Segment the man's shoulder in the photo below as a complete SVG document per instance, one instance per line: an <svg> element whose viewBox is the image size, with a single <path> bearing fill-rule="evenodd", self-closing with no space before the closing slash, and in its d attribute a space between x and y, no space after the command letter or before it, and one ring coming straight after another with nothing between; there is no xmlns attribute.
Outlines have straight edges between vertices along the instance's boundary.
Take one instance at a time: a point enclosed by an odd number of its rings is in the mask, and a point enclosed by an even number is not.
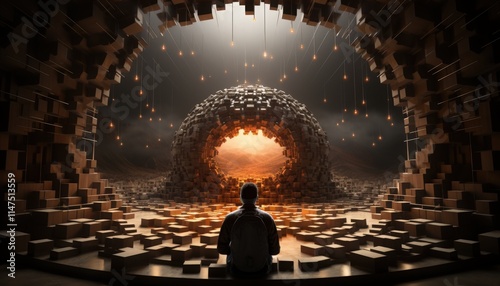
<svg viewBox="0 0 500 286"><path fill-rule="evenodd" d="M257 212L264 218L273 220L271 219L273 219L271 215L267 212L263 210L257 208Z"/></svg>

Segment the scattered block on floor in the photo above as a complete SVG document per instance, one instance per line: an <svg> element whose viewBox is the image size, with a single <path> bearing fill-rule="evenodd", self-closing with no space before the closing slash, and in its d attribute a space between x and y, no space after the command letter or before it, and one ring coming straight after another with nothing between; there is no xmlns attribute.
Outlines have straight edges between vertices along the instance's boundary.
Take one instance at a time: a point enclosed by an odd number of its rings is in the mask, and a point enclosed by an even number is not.
<svg viewBox="0 0 500 286"><path fill-rule="evenodd" d="M161 240L165 240L172 239L174 234L172 232L166 231L160 231L155 234L163 239Z"/></svg>
<svg viewBox="0 0 500 286"><path fill-rule="evenodd" d="M175 224L170 224L172 225L168 225L167 229L169 232L180 233L189 231L189 228L187 226Z"/></svg>
<svg viewBox="0 0 500 286"><path fill-rule="evenodd" d="M105 242L106 237L113 236L115 233L115 231L111 230L101 230L96 232L96 238L98 239L98 243L100 244L104 244Z"/></svg>
<svg viewBox="0 0 500 286"><path fill-rule="evenodd" d="M152 258L164 255L166 254L166 246L161 244L159 245L157 245L145 248L145 250L149 252L150 253L150 257Z"/></svg>
<svg viewBox="0 0 500 286"><path fill-rule="evenodd" d="M225 264L219 264L213 263L209 265L208 270L208 277L210 278L225 277L227 273L227 265Z"/></svg>
<svg viewBox="0 0 500 286"><path fill-rule="evenodd" d="M295 235L294 236L301 230L300 227L288 227L286 230L287 234L291 235Z"/></svg>
<svg viewBox="0 0 500 286"><path fill-rule="evenodd" d="M98 242L97 238L93 237L89 237L85 238L77 238L73 240L72 247L77 248L80 253L82 253L97 250L98 248Z"/></svg>
<svg viewBox="0 0 500 286"><path fill-rule="evenodd" d="M476 257L480 256L480 245L479 241L475 241L462 239L459 239L454 241L454 247L457 251L457 254L460 255L471 257Z"/></svg>
<svg viewBox="0 0 500 286"><path fill-rule="evenodd" d="M118 235L114 236L107 237L109 238L107 239L111 239L111 244L112 248L116 250L119 249L128 247L133 248L134 241L134 237L129 235Z"/></svg>
<svg viewBox="0 0 500 286"><path fill-rule="evenodd" d="M411 221L405 223L405 231L408 231L409 235L413 237L420 237L425 235L425 224L417 222Z"/></svg>
<svg viewBox="0 0 500 286"><path fill-rule="evenodd" d="M334 259L344 259L346 256L346 247L342 245L333 243L332 244L324 246L324 255Z"/></svg>
<svg viewBox="0 0 500 286"><path fill-rule="evenodd" d="M451 241L443 240L427 237L423 237L418 239L418 241L421 241L426 242L431 244L431 247L447 247L451 246Z"/></svg>
<svg viewBox="0 0 500 286"><path fill-rule="evenodd" d="M383 246L397 250L400 250L401 248L402 243L402 239L396 236L384 235L373 236L373 242L374 246Z"/></svg>
<svg viewBox="0 0 500 286"><path fill-rule="evenodd" d="M294 270L294 261L292 258L288 257L284 257L278 256L277 261L278 259L278 270L281 272L289 271L293 272Z"/></svg>
<svg viewBox="0 0 500 286"><path fill-rule="evenodd" d="M207 245L204 250L204 257L210 259L217 259L219 258L219 254L216 245Z"/></svg>
<svg viewBox="0 0 500 286"><path fill-rule="evenodd" d="M397 261L397 251L394 249L382 246L378 246L371 248L370 251L384 255L387 257L387 260L389 264L395 264Z"/></svg>
<svg viewBox="0 0 500 286"><path fill-rule="evenodd" d="M154 234L156 234L161 231L165 231L166 230L162 227L155 227L151 229L151 233Z"/></svg>
<svg viewBox="0 0 500 286"><path fill-rule="evenodd" d="M346 237L338 237L340 238L335 238L334 241L337 244L342 245L346 248L344 249L349 252L350 251L358 250L359 248L359 243L358 239Z"/></svg>
<svg viewBox="0 0 500 286"><path fill-rule="evenodd" d="M159 245L162 246L164 251L164 253L169 255L171 254L171 250L180 246L179 244L169 243L163 243Z"/></svg>
<svg viewBox="0 0 500 286"><path fill-rule="evenodd" d="M318 235L317 234L314 238L314 243L322 246L331 244L333 241L333 237L328 235L322 234Z"/></svg>
<svg viewBox="0 0 500 286"><path fill-rule="evenodd" d="M210 233L205 233L200 236L200 242L208 245L212 245L217 244L218 239L219 235L218 234Z"/></svg>
<svg viewBox="0 0 500 286"><path fill-rule="evenodd" d="M101 230L101 223L99 222L94 221L92 222L87 222L82 224L82 236L84 237L88 237L95 236L97 232L97 231Z"/></svg>
<svg viewBox="0 0 500 286"><path fill-rule="evenodd" d="M410 247L411 247L411 252L417 253L419 254L423 254L427 253L432 246L432 244L427 242L417 241L412 241L405 244Z"/></svg>
<svg viewBox="0 0 500 286"><path fill-rule="evenodd" d="M150 255L148 251L127 247L120 249L121 252L113 254L111 257L111 270L115 270L120 272L123 267L127 267L125 268L141 265L149 265L149 259Z"/></svg>
<svg viewBox="0 0 500 286"><path fill-rule="evenodd" d="M446 224L442 223L432 222L433 223L429 223L425 224L426 233L428 237L446 240L450 240L454 238L454 233L453 226L450 224Z"/></svg>
<svg viewBox="0 0 500 286"><path fill-rule="evenodd" d="M162 238L158 236L152 236L150 237L146 237L143 241L144 249L154 246L162 244Z"/></svg>
<svg viewBox="0 0 500 286"><path fill-rule="evenodd" d="M366 228L368 227L367 222L365 218L351 218L350 220L355 223L356 227L361 229L362 228Z"/></svg>
<svg viewBox="0 0 500 286"><path fill-rule="evenodd" d="M157 227L164 227L168 225L169 223L174 222L175 222L175 219L172 217L159 217L154 219L154 226Z"/></svg>
<svg viewBox="0 0 500 286"><path fill-rule="evenodd" d="M176 264L182 265L185 261L190 259L191 258L192 250L190 247L186 246L182 246L172 249L171 252L172 262Z"/></svg>
<svg viewBox="0 0 500 286"><path fill-rule="evenodd" d="M325 221L327 228L339 227L341 226L347 221L345 217L329 217L325 218Z"/></svg>
<svg viewBox="0 0 500 286"><path fill-rule="evenodd" d="M408 231L396 230L391 230L389 233L389 235L394 236L401 238L402 242L405 243L409 241L410 240L410 236Z"/></svg>
<svg viewBox="0 0 500 286"><path fill-rule="evenodd" d="M499 256L500 252L500 230L496 230L489 232L483 233L478 236L481 251L493 253Z"/></svg>
<svg viewBox="0 0 500 286"><path fill-rule="evenodd" d="M190 261L185 261L183 264L183 274L195 274L200 273L201 267L201 260L188 260Z"/></svg>
<svg viewBox="0 0 500 286"><path fill-rule="evenodd" d="M182 245L186 245L192 243L192 236L191 234L186 232L181 232L183 233L174 233L173 238L173 243Z"/></svg>
<svg viewBox="0 0 500 286"><path fill-rule="evenodd" d="M352 266L360 268L366 271L375 273L376 272L388 272L388 261L386 256L379 253L374 252L366 250L357 250L351 252L349 258Z"/></svg>
<svg viewBox="0 0 500 286"><path fill-rule="evenodd" d="M69 223L65 223L57 224L55 228L55 232L54 234L56 239L68 239L72 238L79 237L82 229L82 225L81 223L73 222L67 222Z"/></svg>
<svg viewBox="0 0 500 286"><path fill-rule="evenodd" d="M62 248L57 248L50 251L50 259L53 260L58 260L67 258L75 256L79 254L79 250L73 247L64 247Z"/></svg>
<svg viewBox="0 0 500 286"><path fill-rule="evenodd" d="M200 235L202 234L209 233L213 228L212 226L208 225L200 225L198 226L197 226L196 230Z"/></svg>
<svg viewBox="0 0 500 286"><path fill-rule="evenodd" d="M40 256L49 255L54 246L54 241L49 239L38 239L40 240L36 240L30 241L28 243L28 256L36 257Z"/></svg>
<svg viewBox="0 0 500 286"><path fill-rule="evenodd" d="M192 250L192 257L200 257L204 256L204 251L207 245L208 244L202 243L192 243L190 246L190 247Z"/></svg>
<svg viewBox="0 0 500 286"><path fill-rule="evenodd" d="M299 269L304 272L318 271L320 269L331 265L331 261L329 257L323 256L317 256L313 257L302 257L298 259L298 261Z"/></svg>
<svg viewBox="0 0 500 286"><path fill-rule="evenodd" d="M314 244L302 244L301 247L301 253L307 254L313 256L318 256L323 254L323 251L324 247L320 245Z"/></svg>
<svg viewBox="0 0 500 286"><path fill-rule="evenodd" d="M155 218L153 217L147 217L145 218L141 218L141 227L152 227L154 226Z"/></svg>
<svg viewBox="0 0 500 286"><path fill-rule="evenodd" d="M457 252L454 248L448 248L436 247L432 247L431 249L430 247L429 255L434 257L439 258L450 260L454 260L458 259Z"/></svg>
<svg viewBox="0 0 500 286"><path fill-rule="evenodd" d="M320 234L320 232L319 232L302 231L298 232L297 232L295 236L297 240L302 241L306 241L311 242L313 241L315 236Z"/></svg>
<svg viewBox="0 0 500 286"><path fill-rule="evenodd" d="M156 235L151 233L141 233L139 234L140 236L140 244L144 244L146 238L151 237L156 237Z"/></svg>

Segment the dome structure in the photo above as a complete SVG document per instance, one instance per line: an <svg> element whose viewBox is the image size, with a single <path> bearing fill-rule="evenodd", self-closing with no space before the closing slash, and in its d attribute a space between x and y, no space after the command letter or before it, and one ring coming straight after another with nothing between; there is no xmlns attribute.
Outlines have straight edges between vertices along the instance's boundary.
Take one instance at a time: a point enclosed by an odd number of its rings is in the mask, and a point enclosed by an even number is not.
<svg viewBox="0 0 500 286"><path fill-rule="evenodd" d="M172 192L195 192L202 199L230 202L238 198L238 187L242 180L247 180L252 178L229 178L221 171L216 162L217 148L223 144L227 138L237 136L240 129L256 134L259 129L267 138L274 138L277 143L284 148L284 154L288 160L275 176L267 178L259 182L262 192L260 198L271 202L284 201L314 201L327 195L328 187L331 181L328 163L329 144L326 134L312 114L304 105L283 91L259 85L242 85L220 90L195 106L182 123L176 133L172 144L173 170L171 179L175 188L171 188Z"/></svg>

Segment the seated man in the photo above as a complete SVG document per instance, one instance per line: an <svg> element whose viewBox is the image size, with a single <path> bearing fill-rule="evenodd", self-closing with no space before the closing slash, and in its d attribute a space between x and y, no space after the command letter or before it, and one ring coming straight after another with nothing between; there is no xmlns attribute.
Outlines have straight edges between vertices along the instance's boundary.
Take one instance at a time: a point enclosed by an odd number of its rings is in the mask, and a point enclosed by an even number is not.
<svg viewBox="0 0 500 286"><path fill-rule="evenodd" d="M271 215L257 208L255 204L258 196L258 187L253 183L246 182L241 188L240 193L240 198L243 204L239 209L227 215L222 225L219 236L217 248L219 253L227 255L227 264L229 272L235 276L246 277L255 277L269 274L272 267L272 255L277 255L280 251L279 239L275 223Z"/></svg>

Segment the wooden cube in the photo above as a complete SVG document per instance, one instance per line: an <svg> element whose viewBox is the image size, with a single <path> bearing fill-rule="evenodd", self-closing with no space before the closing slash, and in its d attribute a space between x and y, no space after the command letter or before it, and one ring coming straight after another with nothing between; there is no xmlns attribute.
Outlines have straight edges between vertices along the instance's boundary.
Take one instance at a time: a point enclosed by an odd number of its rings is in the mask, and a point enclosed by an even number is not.
<svg viewBox="0 0 500 286"><path fill-rule="evenodd" d="M323 255L323 246L315 244L302 244L301 247L301 253L304 253L312 256L316 256Z"/></svg>
<svg viewBox="0 0 500 286"><path fill-rule="evenodd" d="M184 245L192 243L192 236L190 233L184 232L182 233L174 233L173 239L173 243L177 244Z"/></svg>
<svg viewBox="0 0 500 286"><path fill-rule="evenodd" d="M186 274L193 274L200 273L201 267L201 260L191 260L189 261L185 261L183 264L183 273Z"/></svg>
<svg viewBox="0 0 500 286"><path fill-rule="evenodd" d="M39 256L49 255L54 246L54 241L49 239L41 239L37 240L29 241L28 246L28 256L36 257Z"/></svg>
<svg viewBox="0 0 500 286"><path fill-rule="evenodd" d="M210 233L205 233L207 234L202 234L200 237L200 242L203 243L210 245L217 244L218 239L219 235L218 234Z"/></svg>
<svg viewBox="0 0 500 286"><path fill-rule="evenodd" d="M357 267L367 271L376 273L377 272L388 272L388 261L386 256L378 253L365 250L355 250L357 251L352 251L349 258L351 262L351 266Z"/></svg>
<svg viewBox="0 0 500 286"><path fill-rule="evenodd" d="M454 247L457 251L457 254L460 255L471 257L476 257L480 256L480 245L479 241L475 241L462 239L459 239L454 241Z"/></svg>
<svg viewBox="0 0 500 286"><path fill-rule="evenodd" d="M280 272L289 271L293 272L294 270L294 261L292 258L288 257L283 257L279 256L277 260L278 260L278 269Z"/></svg>

